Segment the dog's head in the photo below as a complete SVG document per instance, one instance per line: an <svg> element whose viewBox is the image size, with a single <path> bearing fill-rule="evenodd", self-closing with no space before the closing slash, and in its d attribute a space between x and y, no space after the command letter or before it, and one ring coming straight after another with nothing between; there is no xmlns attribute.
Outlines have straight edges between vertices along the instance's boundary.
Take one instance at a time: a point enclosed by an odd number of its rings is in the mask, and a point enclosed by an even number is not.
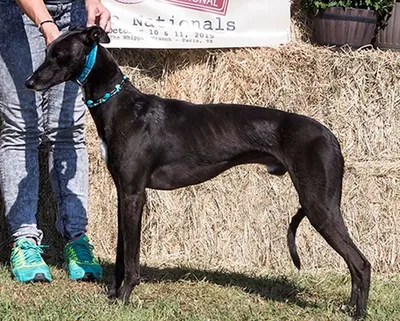
<svg viewBox="0 0 400 321"><path fill-rule="evenodd" d="M104 30L96 25L82 30L76 30L65 33L52 42L47 48L46 56L44 61L33 73L27 80L25 84L28 88L40 91L44 90L61 83L70 80L75 80L81 73L84 67L87 55L89 54L95 44L102 43L109 43L110 39Z"/></svg>

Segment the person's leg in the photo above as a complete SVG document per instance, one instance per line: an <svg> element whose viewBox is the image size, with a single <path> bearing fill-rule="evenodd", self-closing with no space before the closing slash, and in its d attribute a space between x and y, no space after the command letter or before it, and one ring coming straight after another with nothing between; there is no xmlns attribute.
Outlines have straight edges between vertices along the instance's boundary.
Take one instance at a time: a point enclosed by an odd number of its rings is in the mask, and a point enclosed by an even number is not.
<svg viewBox="0 0 400 321"><path fill-rule="evenodd" d="M50 145L49 164L51 179L58 203L58 210L57 229L68 243L65 250L65 254L70 278L74 279L93 278L98 278L102 276L101 267L95 259L92 252L92 246L88 243L88 239L85 234L87 223L88 175L88 158L84 134L85 118L85 106L82 100L82 96L79 86L73 82L67 82L51 88L48 92L48 99L44 109L45 127L46 136ZM86 18L84 2L79 0L66 4L59 5L55 8L48 6L59 28L62 32L86 25ZM73 257L78 257L79 264L75 264Z"/></svg>
<svg viewBox="0 0 400 321"><path fill-rule="evenodd" d="M49 89L46 103L44 107L45 131L50 147L49 158L49 165L51 181L58 205L57 229L67 241L86 232L87 218L88 176L88 159L84 134L85 118L85 110L79 86L72 82L66 82ZM78 7L73 11L75 27L84 27L86 22L83 1L77 1L73 3L47 6L59 28L63 33L69 29L72 8Z"/></svg>
<svg viewBox="0 0 400 321"><path fill-rule="evenodd" d="M42 239L42 232L37 227L36 215L37 211L39 178L38 149L43 131L41 106L42 100L40 95L29 90L24 85L27 78L43 59L45 46L44 40L37 29L15 4L0 4L0 20L2 24L0 31L0 110L2 121L2 125L0 137L0 184L3 196L5 213L12 237L16 245L13 249L11 256L11 263L12 271L16 279L20 281L27 281L44 279L51 280L50 272L41 257L40 243ZM33 265L22 266L21 263L26 262L27 257L34 259L29 261ZM27 241L27 237L35 241ZM41 268L31 268L34 266Z"/></svg>

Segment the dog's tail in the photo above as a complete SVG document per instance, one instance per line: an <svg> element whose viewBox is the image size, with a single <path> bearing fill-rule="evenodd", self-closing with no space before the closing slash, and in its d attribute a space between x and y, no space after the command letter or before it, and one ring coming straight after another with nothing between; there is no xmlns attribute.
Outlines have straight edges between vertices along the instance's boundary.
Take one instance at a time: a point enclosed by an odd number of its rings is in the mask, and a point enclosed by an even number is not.
<svg viewBox="0 0 400 321"><path fill-rule="evenodd" d="M295 241L296 231L302 219L306 216L304 211L301 207L296 214L293 217L290 224L288 229L287 240L290 253L292 260L295 266L300 270L301 265L300 262Z"/></svg>

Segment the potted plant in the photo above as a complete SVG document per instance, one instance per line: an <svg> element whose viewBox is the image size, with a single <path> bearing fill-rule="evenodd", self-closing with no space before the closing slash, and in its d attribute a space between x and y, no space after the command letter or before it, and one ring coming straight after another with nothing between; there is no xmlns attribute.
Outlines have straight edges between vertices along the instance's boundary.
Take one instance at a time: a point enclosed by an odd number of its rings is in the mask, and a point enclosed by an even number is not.
<svg viewBox="0 0 400 321"><path fill-rule="evenodd" d="M383 21L383 22L378 28L377 36L376 37L375 46L381 49L389 49L393 50L400 51L400 0L394 0L394 5L392 11L388 17L387 21Z"/></svg>
<svg viewBox="0 0 400 321"><path fill-rule="evenodd" d="M320 44L342 46L346 44L354 48L359 48L366 45L371 44L373 37L374 37L378 21L384 21L390 12L393 6L394 0L341 0L337 1L331 0L301 0L300 3L303 8L313 14L315 40Z"/></svg>

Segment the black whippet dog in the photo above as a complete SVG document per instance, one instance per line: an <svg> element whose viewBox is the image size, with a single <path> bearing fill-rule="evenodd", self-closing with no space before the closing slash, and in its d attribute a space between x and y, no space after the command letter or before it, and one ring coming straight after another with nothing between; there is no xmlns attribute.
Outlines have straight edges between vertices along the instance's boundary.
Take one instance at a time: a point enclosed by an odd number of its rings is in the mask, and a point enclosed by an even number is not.
<svg viewBox="0 0 400 321"><path fill-rule="evenodd" d="M301 207L293 218L288 231L288 240L290 253L295 265L300 269L300 263L295 244L295 234L300 221L306 216L312 225L346 262L351 273L352 283L350 305L355 307L354 318L363 317L366 313L370 281L370 264L351 239L340 211L344 162L338 141L328 129L313 119L296 114L269 108L229 104L214 104L196 105L185 101L166 99L142 93L131 84L123 74L109 52L98 43L110 41L105 32L97 26L68 32L49 45L45 60L26 82L27 87L39 91L69 80L77 81L81 84L85 101L95 122L99 136L106 148L106 162L117 188L118 200L118 237L115 276L109 290L110 297L117 297L127 302L134 287L140 282L139 259L142 210L145 203L145 188L169 190L203 182L238 164L257 163L266 165L269 173L275 175L282 175L288 172L298 194Z"/></svg>

